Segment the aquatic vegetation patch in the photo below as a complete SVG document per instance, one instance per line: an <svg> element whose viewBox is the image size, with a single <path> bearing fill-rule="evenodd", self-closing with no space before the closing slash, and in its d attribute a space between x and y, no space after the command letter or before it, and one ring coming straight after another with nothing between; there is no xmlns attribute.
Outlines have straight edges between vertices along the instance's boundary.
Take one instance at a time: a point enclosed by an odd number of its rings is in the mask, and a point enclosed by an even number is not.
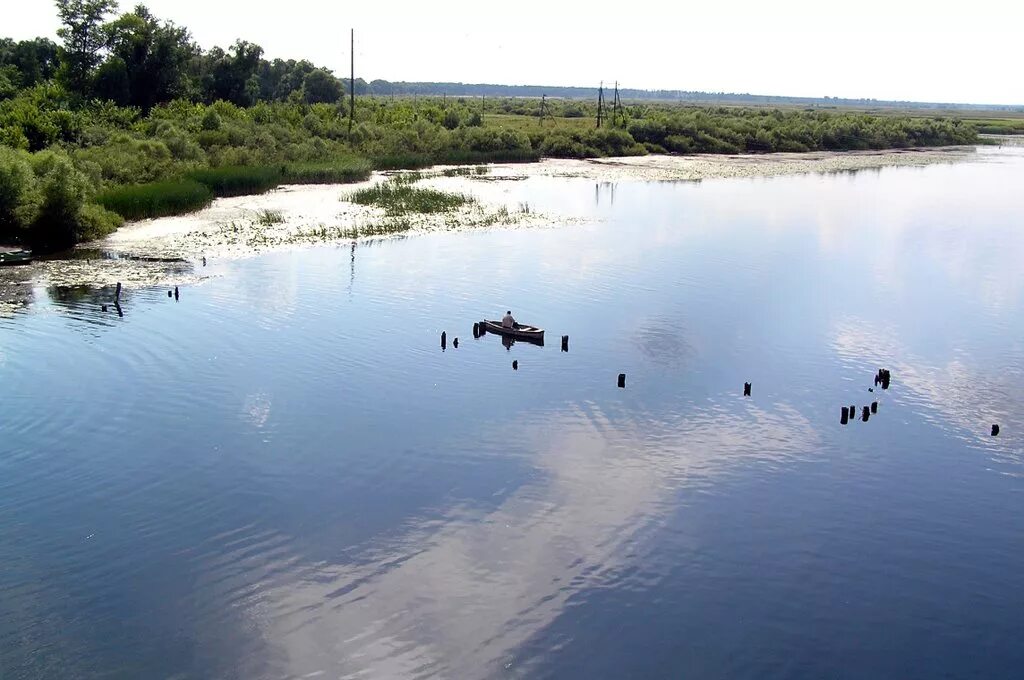
<svg viewBox="0 0 1024 680"><path fill-rule="evenodd" d="M285 219L281 211L265 209L258 212L255 220L256 224L263 226L269 226L284 223Z"/></svg>
<svg viewBox="0 0 1024 680"><path fill-rule="evenodd" d="M374 186L358 190L346 196L345 200L361 205L382 208L387 217L397 217L411 213L420 214L427 214L451 212L475 203L476 199L465 194L442 191L434 189L415 187L408 177L396 176Z"/></svg>

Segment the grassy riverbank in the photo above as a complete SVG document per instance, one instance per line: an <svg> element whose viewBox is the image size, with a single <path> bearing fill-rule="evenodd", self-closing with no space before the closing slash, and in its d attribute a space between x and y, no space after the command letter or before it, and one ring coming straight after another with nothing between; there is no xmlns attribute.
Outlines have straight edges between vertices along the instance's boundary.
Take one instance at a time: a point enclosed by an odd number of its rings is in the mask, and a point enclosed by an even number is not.
<svg viewBox="0 0 1024 680"><path fill-rule="evenodd" d="M470 116L450 130L448 112L465 110L469 104L431 100L363 100L359 105L352 134L348 135L345 111L338 105L263 103L247 108L221 101L208 105L178 101L154 108L145 116L135 110L96 105L68 110L44 98L32 114L53 124L36 126L54 133L41 150L6 148L0 154L0 237L44 248L64 247L116 227L118 218L93 219L87 229L76 217L87 204L94 218L101 207L127 220L181 213L206 206L212 197L259 193L285 183L340 183L366 180L373 169L425 168L432 165L532 161L542 157L577 158L644 155L650 153L724 153L901 148L976 143L976 126L958 120L763 109L708 109L665 105L628 108L617 124L597 129L592 120L576 117L530 117L522 114L486 113L478 123ZM25 119L4 117L16 103L0 101L0 126L20 132ZM59 187L75 205L54 206L53 194Z"/></svg>

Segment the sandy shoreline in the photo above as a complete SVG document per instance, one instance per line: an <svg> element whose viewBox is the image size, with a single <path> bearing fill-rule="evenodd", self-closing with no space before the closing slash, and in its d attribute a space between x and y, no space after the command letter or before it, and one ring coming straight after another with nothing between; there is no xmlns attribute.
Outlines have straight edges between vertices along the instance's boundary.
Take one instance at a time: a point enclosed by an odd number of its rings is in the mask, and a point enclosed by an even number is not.
<svg viewBox="0 0 1024 680"><path fill-rule="evenodd" d="M514 180L535 177L576 178L603 181L693 181L717 179L767 177L797 174L846 172L887 167L918 166L961 161L974 156L974 147L951 147L938 149L832 153L828 152L717 156L653 156L575 160L554 159L528 164L491 165L487 175L446 177L442 167L427 171L418 185L471 194L480 203L477 207L450 215L417 216L412 233L484 226L552 226L579 218L572 215L538 215L524 206L510 203L495 180ZM346 192L384 180L378 173L370 181L354 185L316 185L284 186L262 195L220 199L208 208L193 214L130 223L106 239L90 246L136 255L194 258L205 256L243 257L274 248L335 240L330 235L377 224L384 218L382 211L343 201ZM284 221L274 225L254 224L263 210L279 213ZM326 237L311 234L327 230Z"/></svg>
<svg viewBox="0 0 1024 680"><path fill-rule="evenodd" d="M264 194L218 199L210 207L192 214L130 223L103 240L78 247L83 259L40 261L28 267L0 269L0 299L11 303L24 298L25 286L110 285L117 281L136 286L192 283L215 273L201 266L202 259L221 260L249 257L273 250L352 242L353 234L371 230L385 220L382 210L346 202L344 196L357 188L385 180L386 175L377 172L368 182L350 185L316 185L284 186ZM532 164L489 165L487 175L445 173L443 167L425 171L418 185L471 194L478 204L449 215L412 215L410 234L473 228L537 228L563 226L584 221L579 215L538 213L531 206L513 201L506 182L539 177L585 179L603 182L654 181L693 181L752 178L814 173L831 173L960 162L978 157L975 146L926 149L856 152L826 152L717 156L653 156L575 160L551 159ZM272 224L261 224L259 217L265 211L278 213L282 221ZM176 262L159 262L152 259L180 259Z"/></svg>

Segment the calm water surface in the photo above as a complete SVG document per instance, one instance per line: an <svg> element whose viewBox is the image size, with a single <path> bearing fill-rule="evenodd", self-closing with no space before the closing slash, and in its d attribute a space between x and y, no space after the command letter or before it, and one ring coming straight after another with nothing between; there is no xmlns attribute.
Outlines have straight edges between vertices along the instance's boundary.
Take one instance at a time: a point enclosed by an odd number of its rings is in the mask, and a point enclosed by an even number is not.
<svg viewBox="0 0 1024 680"><path fill-rule="evenodd" d="M437 234L357 246L330 246L209 265L214 278L169 300L165 289L127 291L123 318L99 312L99 291L35 288L33 305L0 321L0 678L209 678L400 677L1019 678L1024 658L1024 149L987 149L970 163L845 174L692 183L619 183L543 178L508 183L509 194L538 208L599 218L595 224L554 229ZM546 348L471 337L472 322L507 310L549 330ZM879 400L877 415L841 426L840 406ZM868 392L879 367L892 370L891 390ZM571 335L570 353L558 351L561 334Z"/></svg>

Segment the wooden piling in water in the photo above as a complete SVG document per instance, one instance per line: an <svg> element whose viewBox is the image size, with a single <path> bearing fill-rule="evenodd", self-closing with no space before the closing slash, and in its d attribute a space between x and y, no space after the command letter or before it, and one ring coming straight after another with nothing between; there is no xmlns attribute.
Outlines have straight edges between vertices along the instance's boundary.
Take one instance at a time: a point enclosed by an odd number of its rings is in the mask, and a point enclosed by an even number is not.
<svg viewBox="0 0 1024 680"><path fill-rule="evenodd" d="M440 340L440 345L442 349L442 350L446 349L447 341L446 332L442 332Z"/></svg>
<svg viewBox="0 0 1024 680"><path fill-rule="evenodd" d="M518 369L518 361L516 360L515 359L512 363L512 368L517 371Z"/></svg>
<svg viewBox="0 0 1024 680"><path fill-rule="evenodd" d="M473 337L475 338L479 338L480 336L480 324L478 323L474 323L473 326Z"/></svg>
<svg viewBox="0 0 1024 680"><path fill-rule="evenodd" d="M115 298L115 302L119 302L120 297L122 288L122 285L119 281L116 285Z"/></svg>
<svg viewBox="0 0 1024 680"><path fill-rule="evenodd" d="M108 310L108 309L107 305L102 305L101 307L101 311L103 312L107 312Z"/></svg>
<svg viewBox="0 0 1024 680"><path fill-rule="evenodd" d="M857 410L855 406L856 405L850 405L849 408L850 418L855 420L856 416Z"/></svg>
<svg viewBox="0 0 1024 680"><path fill-rule="evenodd" d="M870 406L870 409L872 414L876 414L878 410L878 403L877 401L873 401Z"/></svg>
<svg viewBox="0 0 1024 680"><path fill-rule="evenodd" d="M561 338L561 352L569 352L569 336L564 334Z"/></svg>
<svg viewBox="0 0 1024 680"><path fill-rule="evenodd" d="M174 289L174 296L175 300L178 300L179 298L179 291L178 286L175 286Z"/></svg>
<svg viewBox="0 0 1024 680"><path fill-rule="evenodd" d="M453 343L453 348L457 349L459 345L459 341L458 338L454 338Z"/></svg>
<svg viewBox="0 0 1024 680"><path fill-rule="evenodd" d="M619 388L625 388L626 384L626 374L620 373L617 380L617 384Z"/></svg>
<svg viewBox="0 0 1024 680"><path fill-rule="evenodd" d="M993 424L991 430L991 436L998 436L1000 431L1000 426L997 424Z"/></svg>
<svg viewBox="0 0 1024 680"><path fill-rule="evenodd" d="M746 396L751 396L752 386L750 382L745 382L744 384L743 395Z"/></svg>
<svg viewBox="0 0 1024 680"><path fill-rule="evenodd" d="M848 408L844 406L841 410L841 424L846 425L849 420L849 412Z"/></svg>
<svg viewBox="0 0 1024 680"><path fill-rule="evenodd" d="M870 415L870 406L864 406L862 413L862 422L868 422Z"/></svg>
<svg viewBox="0 0 1024 680"><path fill-rule="evenodd" d="M879 374L880 382L883 390L888 390L890 385L891 375L890 371L887 369L880 369Z"/></svg>
<svg viewBox="0 0 1024 680"><path fill-rule="evenodd" d="M169 290L168 290L167 294L168 298L171 298L173 295L173 291Z"/></svg>

